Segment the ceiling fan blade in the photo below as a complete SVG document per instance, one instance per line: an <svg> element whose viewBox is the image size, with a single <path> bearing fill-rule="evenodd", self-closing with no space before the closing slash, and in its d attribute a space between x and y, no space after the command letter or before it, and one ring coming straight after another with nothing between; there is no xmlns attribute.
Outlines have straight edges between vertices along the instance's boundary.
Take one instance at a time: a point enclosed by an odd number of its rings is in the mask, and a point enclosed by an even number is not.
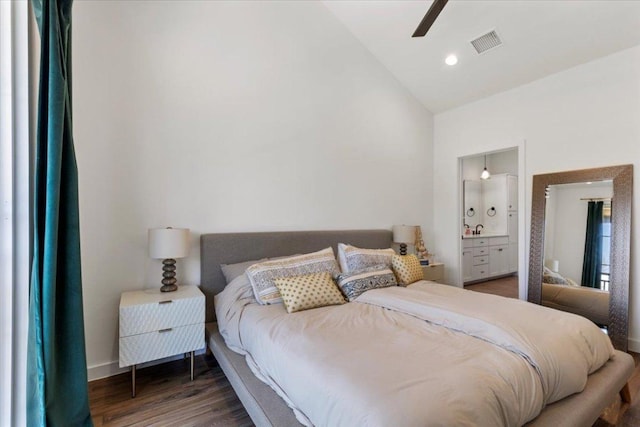
<svg viewBox="0 0 640 427"><path fill-rule="evenodd" d="M422 20L415 31L412 37L421 37L425 36L428 31L435 21L438 16L441 12L445 5L447 4L448 0L435 0L430 7Z"/></svg>

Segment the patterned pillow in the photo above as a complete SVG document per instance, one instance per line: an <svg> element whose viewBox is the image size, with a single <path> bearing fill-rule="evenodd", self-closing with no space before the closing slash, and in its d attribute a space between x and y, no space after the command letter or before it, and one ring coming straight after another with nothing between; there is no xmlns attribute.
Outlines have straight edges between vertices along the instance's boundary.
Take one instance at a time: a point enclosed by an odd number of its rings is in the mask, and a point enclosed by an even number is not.
<svg viewBox="0 0 640 427"><path fill-rule="evenodd" d="M342 273L337 276L337 283L340 288L349 301L352 301L360 295L368 290L393 286L397 286L396 278L390 268L385 265L379 265L348 273Z"/></svg>
<svg viewBox="0 0 640 427"><path fill-rule="evenodd" d="M384 265L391 268L391 258L396 252L392 249L364 249L349 245L338 243L338 258L340 263L340 267L343 273L347 273L357 271L365 268L384 264Z"/></svg>
<svg viewBox="0 0 640 427"><path fill-rule="evenodd" d="M345 300L340 291L337 287L330 273L326 272L283 278L274 279L288 313L332 305L337 305L344 304Z"/></svg>
<svg viewBox="0 0 640 427"><path fill-rule="evenodd" d="M394 255L392 258L392 267L397 279L399 285L406 286L417 281L425 279L422 268L418 259L415 255Z"/></svg>
<svg viewBox="0 0 640 427"><path fill-rule="evenodd" d="M543 283L563 285L567 285L569 284L565 277L564 277L558 273L553 272L553 271L546 267L544 267L543 272L543 277L542 281Z"/></svg>
<svg viewBox="0 0 640 427"><path fill-rule="evenodd" d="M284 258L270 260L255 264L246 269L246 273L250 281L257 301L261 304L273 304L282 302L282 299L276 286L274 280L278 278L297 276L314 273L325 272L335 275L339 273L339 268L334 256L333 249L330 247L317 252Z"/></svg>

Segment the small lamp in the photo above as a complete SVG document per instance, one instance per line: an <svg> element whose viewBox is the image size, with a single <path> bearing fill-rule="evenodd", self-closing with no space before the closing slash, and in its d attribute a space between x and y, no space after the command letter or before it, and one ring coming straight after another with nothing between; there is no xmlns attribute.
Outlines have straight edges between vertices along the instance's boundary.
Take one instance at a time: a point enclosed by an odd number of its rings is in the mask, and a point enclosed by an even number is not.
<svg viewBox="0 0 640 427"><path fill-rule="evenodd" d="M490 178L490 174L487 168L486 163L486 154L484 157L484 168L481 174L481 179L486 180Z"/></svg>
<svg viewBox="0 0 640 427"><path fill-rule="evenodd" d="M154 259L163 259L163 275L161 292L169 292L176 291L178 287L176 283L176 258L182 258L187 256L189 252L189 229L168 227L164 228L149 229L148 236L149 256Z"/></svg>
<svg viewBox="0 0 640 427"><path fill-rule="evenodd" d="M400 255L407 255L407 244L415 244L416 230L416 226L398 225L393 225L393 239L394 243L398 243L400 247Z"/></svg>

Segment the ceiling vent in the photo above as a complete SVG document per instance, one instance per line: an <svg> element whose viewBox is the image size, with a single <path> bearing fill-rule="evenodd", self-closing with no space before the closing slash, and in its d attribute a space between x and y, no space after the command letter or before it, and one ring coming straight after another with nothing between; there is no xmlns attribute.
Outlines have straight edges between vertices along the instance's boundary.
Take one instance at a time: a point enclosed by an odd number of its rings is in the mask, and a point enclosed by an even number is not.
<svg viewBox="0 0 640 427"><path fill-rule="evenodd" d="M502 41L494 29L488 33L481 36L475 39L470 42L473 46L477 52L479 54L483 53L502 44Z"/></svg>

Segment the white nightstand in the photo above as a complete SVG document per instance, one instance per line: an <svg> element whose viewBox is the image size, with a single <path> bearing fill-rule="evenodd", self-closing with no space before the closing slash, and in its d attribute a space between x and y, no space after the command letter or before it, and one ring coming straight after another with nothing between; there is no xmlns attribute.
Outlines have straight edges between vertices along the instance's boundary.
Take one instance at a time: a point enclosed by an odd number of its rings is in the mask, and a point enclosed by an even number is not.
<svg viewBox="0 0 640 427"><path fill-rule="evenodd" d="M422 266L424 278L424 280L429 280L433 281L440 282L444 279L444 263L432 263L427 266Z"/></svg>
<svg viewBox="0 0 640 427"><path fill-rule="evenodd" d="M125 292L121 294L119 313L119 367L132 367L132 397L135 397L135 381L136 365L142 363L180 354L191 353L191 381L194 376L194 351L204 348L205 344L204 324L205 320L205 296L196 286L180 286L177 291L162 293L159 289Z"/></svg>

